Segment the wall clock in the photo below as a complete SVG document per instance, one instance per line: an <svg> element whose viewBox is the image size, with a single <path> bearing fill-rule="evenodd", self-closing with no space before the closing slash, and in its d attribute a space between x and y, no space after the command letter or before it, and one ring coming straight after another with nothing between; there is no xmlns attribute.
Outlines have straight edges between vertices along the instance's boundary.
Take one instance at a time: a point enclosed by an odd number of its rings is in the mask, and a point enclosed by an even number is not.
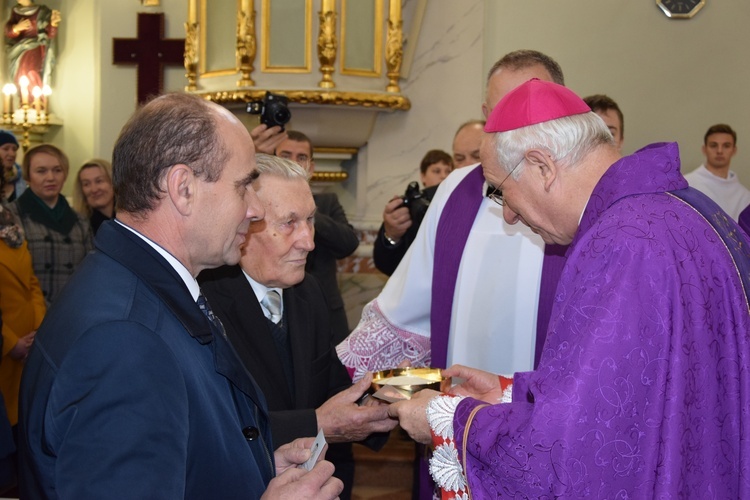
<svg viewBox="0 0 750 500"><path fill-rule="evenodd" d="M705 4L707 0L656 0L657 4L667 17L675 19L683 19L692 18Z"/></svg>

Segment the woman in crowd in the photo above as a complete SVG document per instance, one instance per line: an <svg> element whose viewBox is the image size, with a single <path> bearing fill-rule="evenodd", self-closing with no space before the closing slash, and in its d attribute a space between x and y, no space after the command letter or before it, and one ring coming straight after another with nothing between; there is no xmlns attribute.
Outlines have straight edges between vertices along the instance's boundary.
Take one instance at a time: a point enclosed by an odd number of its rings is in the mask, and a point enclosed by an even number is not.
<svg viewBox="0 0 750 500"><path fill-rule="evenodd" d="M2 316L2 360L0 364L0 391L5 401L9 421L14 427L18 419L18 395L22 370L36 331L45 315L45 302L39 283L32 270L31 256L22 231L13 213L5 202L0 201L0 312ZM5 183L4 177L0 175L0 186L4 187Z"/></svg>
<svg viewBox="0 0 750 500"><path fill-rule="evenodd" d="M111 172L111 165L108 161L101 159L93 159L85 163L79 170L74 189L74 209L89 219L94 236L104 221L112 219L115 214L115 203Z"/></svg>
<svg viewBox="0 0 750 500"><path fill-rule="evenodd" d="M90 223L70 207L65 197L60 194L69 171L69 163L65 154L55 146L48 144L42 144L30 149L23 158L22 169L29 188L9 206L23 228L32 258L34 271L39 281L47 303L51 304L83 258L93 247Z"/></svg>
<svg viewBox="0 0 750 500"><path fill-rule="evenodd" d="M420 176L424 188L428 188L436 186L450 174L454 167L453 158L447 152L440 150L430 150L424 156L420 164Z"/></svg>

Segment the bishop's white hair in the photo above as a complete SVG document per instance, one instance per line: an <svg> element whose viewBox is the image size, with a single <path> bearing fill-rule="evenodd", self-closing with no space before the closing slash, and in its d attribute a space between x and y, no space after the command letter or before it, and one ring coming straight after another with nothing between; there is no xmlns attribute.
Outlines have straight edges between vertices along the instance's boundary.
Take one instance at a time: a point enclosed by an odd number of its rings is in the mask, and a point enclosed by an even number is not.
<svg viewBox="0 0 750 500"><path fill-rule="evenodd" d="M580 162L582 158L596 147L605 144L614 146L614 140L610 131L599 115L593 112L588 112L545 122L509 131L495 134L493 138L496 157L502 168L509 173L517 165L522 162L523 157L528 150L537 148L546 151L554 161L565 167L573 167ZM513 173L513 178L517 179L524 167L520 166Z"/></svg>

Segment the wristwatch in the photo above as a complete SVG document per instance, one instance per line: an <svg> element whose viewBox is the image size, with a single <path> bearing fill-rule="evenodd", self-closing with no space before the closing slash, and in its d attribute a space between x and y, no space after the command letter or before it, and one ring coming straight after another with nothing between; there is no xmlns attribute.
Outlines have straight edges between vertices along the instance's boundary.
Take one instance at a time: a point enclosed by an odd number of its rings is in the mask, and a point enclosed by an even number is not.
<svg viewBox="0 0 750 500"><path fill-rule="evenodd" d="M391 246L397 246L400 240L395 240L388 235L388 234L384 232L383 234L385 239Z"/></svg>

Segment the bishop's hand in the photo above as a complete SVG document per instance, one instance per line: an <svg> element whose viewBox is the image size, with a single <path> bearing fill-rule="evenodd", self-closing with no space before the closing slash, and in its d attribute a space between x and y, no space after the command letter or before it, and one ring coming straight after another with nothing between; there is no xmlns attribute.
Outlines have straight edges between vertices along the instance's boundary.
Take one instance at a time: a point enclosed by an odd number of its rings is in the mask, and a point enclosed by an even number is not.
<svg viewBox="0 0 750 500"><path fill-rule="evenodd" d="M449 394L457 396L464 396L487 402L493 404L500 402L503 396L503 389L500 376L492 373L481 370L460 365L454 365L449 368L441 371L444 377L460 378L465 379L462 383L451 388Z"/></svg>
<svg viewBox="0 0 750 500"><path fill-rule="evenodd" d="M408 433L411 438L420 443L425 444L431 444L431 430L427 418L426 408L431 399L442 394L433 390L425 389L414 394L410 400L401 401L391 404L388 408L388 412L391 417L398 418L400 426Z"/></svg>

